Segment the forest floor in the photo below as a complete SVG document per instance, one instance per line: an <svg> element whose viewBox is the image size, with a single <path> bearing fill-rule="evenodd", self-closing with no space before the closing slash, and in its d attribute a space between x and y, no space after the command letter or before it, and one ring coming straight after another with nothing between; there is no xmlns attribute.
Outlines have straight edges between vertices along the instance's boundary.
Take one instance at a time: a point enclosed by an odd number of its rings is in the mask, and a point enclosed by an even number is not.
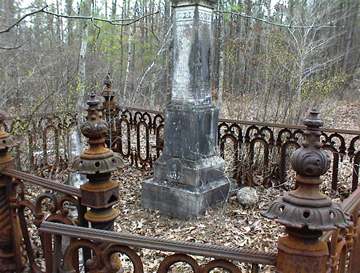
<svg viewBox="0 0 360 273"><path fill-rule="evenodd" d="M266 188L262 186L255 187L259 197L259 201L254 207L246 208L240 205L235 196L231 196L226 204L220 207L208 210L204 216L186 221L160 215L158 211L143 209L141 205L141 186L144 180L148 177L149 173L133 168L127 168L115 173L120 182L120 202L118 207L120 214L115 224L115 231L170 240L233 247L243 249L254 249L265 252L277 252L277 239L284 234L284 228L280 225L263 217L260 213L267 209L271 203L286 191L281 187ZM144 263L145 272L156 272L159 264L167 254L163 252L143 249L139 252ZM331 193L327 190L330 186L331 175L325 175L324 180L324 188L326 192ZM182 264L170 272L193 272L184 269ZM242 272L251 272L250 265L241 263ZM350 183L339 183L339 189L349 189ZM199 264L203 264L210 260L202 257L196 257ZM274 272L274 267L264 267L260 272ZM340 201L340 195L332 193L333 201ZM290 188L293 182L291 178L285 188ZM289 173L290 177L294 178L294 173ZM124 259L124 265L128 263Z"/></svg>
<svg viewBox="0 0 360 273"><path fill-rule="evenodd" d="M334 105L328 105L322 115L324 122L324 127L329 128L345 129L352 130L360 130L360 101L359 99L350 102L348 101L341 101L336 103L335 108ZM360 89L359 91L359 98L360 96Z"/></svg>
<svg viewBox="0 0 360 273"><path fill-rule="evenodd" d="M237 201L236 196L230 197L227 203L220 207L208 210L204 216L194 219L185 221L160 215L158 211L150 210L146 210L141 207L141 187L143 180L147 177L148 173L132 168L128 168L118 172L116 176L120 182L120 200L119 207L120 215L117 220L115 226L116 231L154 237L163 239L187 242L191 242L239 248L244 249L254 249L267 252L276 252L276 245L277 239L283 232L283 228L275 223L264 218L260 213L267 208L269 204L279 196L279 189L259 187L257 189L260 201L254 207L248 208L243 208ZM145 272L156 272L160 262L164 257L164 253L159 251L144 250L140 252L144 262ZM197 260L201 265L208 260L197 256ZM171 272L185 272L184 268L180 267L181 271L174 270ZM271 272L270 269L260 272ZM244 270L250 269L243 265Z"/></svg>

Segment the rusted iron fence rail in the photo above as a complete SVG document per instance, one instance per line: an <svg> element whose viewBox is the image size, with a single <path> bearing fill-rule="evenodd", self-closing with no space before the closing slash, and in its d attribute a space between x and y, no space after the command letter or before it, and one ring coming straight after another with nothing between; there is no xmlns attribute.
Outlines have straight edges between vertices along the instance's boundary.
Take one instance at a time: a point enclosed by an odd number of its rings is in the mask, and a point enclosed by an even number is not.
<svg viewBox="0 0 360 273"><path fill-rule="evenodd" d="M289 170L289 156L300 144L303 138L304 126L258 122L221 119L218 126L218 137L220 153L226 160L227 173L240 184L250 185L263 184L268 186L281 184L286 181L287 174ZM21 137L22 141L16 152L17 163L25 171L36 170L37 174L47 176L67 168L69 159L70 147L69 135L77 126L76 114L64 113L58 113L54 115L33 117L31 122L27 122L26 118L21 118L9 120L8 128L13 134ZM162 112L128 107L120 107L120 111L115 115L110 134L110 140L113 150L120 153L124 159L127 159L130 165L143 169L151 169L155 160L160 156L163 146L163 139L164 117ZM339 179L348 186L345 191L353 191L357 188L359 180L360 154L360 131L323 128L322 133L322 145L330 153L332 166L330 171L331 185L326 186L334 191L339 190ZM22 159L21 155L28 155Z"/></svg>
<svg viewBox="0 0 360 273"><path fill-rule="evenodd" d="M60 224L44 222L39 229L41 233L46 234L45 245L45 252L50 254L47 258L47 273L53 273L53 258L51 253L54 253L52 240L57 236L73 238L64 253L64 272L71 272L78 269L73 267L73 257L80 248L90 248L96 261L95 266L91 269L97 272L115 272L111 267L111 258L114 253L118 253L128 256L134 269L133 272L138 273L144 272L143 262L138 252L141 249L148 249L174 253L165 257L161 262L157 272L162 273L170 272L170 267L175 264L181 262L189 264L195 272L209 272L213 269L218 268L222 268L232 273L238 272L242 272L235 263L237 262L249 264L251 268L251 273L264 272L259 269L265 265L274 266L276 261L276 253L264 253L251 250L247 250L202 244L179 242L146 237L128 234L97 230ZM209 262L200 266L196 260L190 255L208 257L213 259Z"/></svg>
<svg viewBox="0 0 360 273"><path fill-rule="evenodd" d="M14 221L20 223L15 235L17 239L13 255L21 260L12 270L0 272L44 272L48 273L65 272L118 272L113 267L113 262L112 258L115 253L127 256L132 264L133 272L138 273L144 272L143 262L140 253L141 249L146 249L160 251L167 253L159 265L159 272L169 272L170 267L178 263L185 263L191 266L195 272L208 272L216 268L222 268L231 272L240 272L243 265L253 273L268 272L269 268L274 268L276 261L276 253L268 253L250 250L174 241L88 228L88 223L83 219L87 208L81 204L81 191L73 187L62 184L58 181L42 178L9 168L0 170L2 179L8 181L17 194L12 196L10 205L14 210L17 218L8 217L0 218L0 224L14 225ZM39 192L36 196L28 194L27 187L35 186L39 187ZM200 256L209 258L208 263L200 265L193 256ZM69 206L75 207L77 212L73 214L69 213ZM88 261L88 267L84 268L84 261Z"/></svg>
<svg viewBox="0 0 360 273"><path fill-rule="evenodd" d="M58 192L63 194L70 195L80 198L81 196L81 192L79 188L73 186L61 184L63 183L59 181L54 181L40 177L13 169L5 169L0 172L4 175L6 175L18 180L32 184L41 187L42 189L46 189Z"/></svg>
<svg viewBox="0 0 360 273"><path fill-rule="evenodd" d="M330 247L330 272L333 273L343 272L350 273L358 273L360 269L360 188L359 188L346 199L341 204L344 211L351 217L352 223L348 228L338 229L334 231L330 231L324 234L321 239L328 242Z"/></svg>
<svg viewBox="0 0 360 273"><path fill-rule="evenodd" d="M0 176L3 182L7 181L8 194L6 194L9 198L9 204L5 199L0 204L0 211L5 212L8 207L12 208L10 215L5 213L0 216L0 226L11 226L12 234L17 238L15 246L7 249L8 253L3 253L9 257L9 262L11 265L11 256L19 257L20 260L16 263L16 268L8 271L0 269L0 272L24 272L24 264L27 264L27 272L42 272L42 264L46 258L41 246L43 242L41 235L38 231L39 225L45 221L60 223L67 225L73 225L88 226L83 216L87 209L81 203L81 191L74 187L62 184L61 182L39 177L9 168L0 169ZM0 260L3 262L4 257L0 254ZM12 236L6 239L12 241ZM26 257L25 261L22 257Z"/></svg>

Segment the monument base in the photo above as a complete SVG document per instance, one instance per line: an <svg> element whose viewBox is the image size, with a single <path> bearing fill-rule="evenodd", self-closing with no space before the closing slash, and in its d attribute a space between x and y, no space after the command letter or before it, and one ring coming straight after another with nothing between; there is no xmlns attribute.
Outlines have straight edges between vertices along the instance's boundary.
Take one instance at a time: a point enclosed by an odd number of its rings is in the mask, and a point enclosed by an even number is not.
<svg viewBox="0 0 360 273"><path fill-rule="evenodd" d="M156 175L152 178L144 181L142 187L142 207L150 209L157 209L162 214L182 219L186 219L196 217L204 214L206 210L227 201L230 189L230 181L225 177L224 173L213 167L189 169L182 168L181 174L187 173L190 175L180 175L173 180L170 174L167 180L162 174L169 174L173 173L166 168L171 168L171 164L164 164L163 159L165 158L160 158L155 164L155 171ZM199 182L192 184L187 184L192 176L193 180ZM200 167L196 163L195 167Z"/></svg>
<svg viewBox="0 0 360 273"><path fill-rule="evenodd" d="M157 209L162 214L182 219L186 219L196 217L204 214L207 209L227 200L230 190L230 182L224 173L224 160L218 154L216 149L217 143L217 135L218 109L210 105L195 105L187 103L173 103L167 106L165 122L165 140L163 153L159 159L154 163L154 178L144 181L142 188L142 204L144 208Z"/></svg>
<svg viewBox="0 0 360 273"><path fill-rule="evenodd" d="M183 186L177 185L170 183L156 181L152 178L144 181L142 189L142 204L144 208L159 210L161 214L182 219L186 219L196 217L205 214L206 210L210 208L225 202L227 200L230 186L228 181L226 180L215 181L209 185L193 190Z"/></svg>

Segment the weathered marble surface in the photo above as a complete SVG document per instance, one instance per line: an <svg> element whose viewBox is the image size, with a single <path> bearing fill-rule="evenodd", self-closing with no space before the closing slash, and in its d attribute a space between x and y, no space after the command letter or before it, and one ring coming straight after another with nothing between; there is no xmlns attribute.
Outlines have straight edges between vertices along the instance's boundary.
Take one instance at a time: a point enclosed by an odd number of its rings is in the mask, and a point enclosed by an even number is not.
<svg viewBox="0 0 360 273"><path fill-rule="evenodd" d="M211 36L212 30L211 24L212 12L210 8L199 6L186 6L175 8L174 14L175 22L174 26L173 51L173 62L174 66L172 78L172 101L185 101L197 104L210 104L211 100L210 83Z"/></svg>
<svg viewBox="0 0 360 273"><path fill-rule="evenodd" d="M211 23L212 17L211 1L173 1L178 5L174 10L174 33L172 95L171 100L165 111L164 148L162 156L155 162L153 179L145 180L142 189L142 203L144 208L158 209L161 213L180 218L190 218L203 214L207 209L227 200L230 188L230 184L224 173L224 160L218 155L217 146L217 127L219 111L211 102L210 72L212 35ZM199 5L189 5L189 2L202 3Z"/></svg>

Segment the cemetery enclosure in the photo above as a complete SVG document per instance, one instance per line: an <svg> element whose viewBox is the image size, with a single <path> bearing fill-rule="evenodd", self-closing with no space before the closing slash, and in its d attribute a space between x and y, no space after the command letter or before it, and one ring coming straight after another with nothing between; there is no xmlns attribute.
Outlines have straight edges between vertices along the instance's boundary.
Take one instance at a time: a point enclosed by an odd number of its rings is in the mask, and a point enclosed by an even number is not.
<svg viewBox="0 0 360 273"><path fill-rule="evenodd" d="M19 259L16 264L23 264L22 259L31 267L30 272L56 272L58 264L64 263L64 272L77 272L82 260L87 260L92 257L97 257L87 268L88 272L116 272L113 261L113 253L120 253L129 256L134 272L143 272L143 262L137 251L141 249L153 249L167 253L161 263L158 272L167 272L172 265L181 262L190 264L194 272L209 272L215 268L222 268L232 272L269 272L270 268L279 272L294 272L279 257L277 252L261 252L249 249L235 249L226 247L202 245L191 243L169 241L89 228L84 215L88 209L84 199L84 191L48 178L43 178L17 170L12 167L5 167L4 158L0 170L2 205L0 223L4 228L3 236L12 232L22 235L9 248L14 250L13 257ZM161 154L163 117L158 112L141 112L137 109L126 109L116 118L111 131L113 135L113 147L127 160L127 164L142 168L151 168L154 161ZM76 124L75 119L69 119L69 115L65 115L66 119L41 117L42 131L29 130L30 135L37 140L31 149L23 150L24 144L14 148L18 163L24 168L30 160L33 160L31 166L41 174L47 175L49 170L60 170L68 165L68 148L64 132L69 133ZM352 186L354 192L341 204L342 208L353 220L350 226L330 231L324 232L320 240L329 244L329 252L326 256L330 272L343 272L356 273L359 267L358 258L360 254L359 229L358 219L360 192L356 182ZM277 128L278 125L257 124L249 123L243 137L244 143L240 141L231 143L240 143L244 146L254 147L254 139L269 144L269 152L260 152L260 156L267 156L270 163L270 142L279 151L282 146L277 146L279 132L288 132L296 147L300 146L300 137L295 138L296 134L302 135L306 130L305 126L294 126L290 128L281 128L278 133L268 128ZM356 148L356 142L359 138L356 132L328 129L321 134L326 134L338 136L343 141L339 148L329 141L335 149L341 149L344 158L350 155L354 163L358 162L359 152ZM40 234L44 267L39 266L39 258L35 258L32 237L28 227L34 224ZM232 138L233 134L221 134L221 126L228 126L234 128L246 122L223 121L219 122L220 146L224 152L223 140L225 137ZM27 189L27 185L39 186L44 192L34 198ZM5 120L2 127L15 132L16 125L21 121ZM200 264L195 260L198 255L210 258L207 264ZM268 132L273 140L266 139L264 134L253 135L249 132L254 129L258 132ZM10 147L12 143L4 138L6 144L0 144L0 150ZM74 216L68 209L69 205L75 207L77 212ZM64 253L63 246L70 237L70 244ZM3 272L22 272L23 268L7 270ZM351 138L343 137L339 133L353 134ZM256 149L253 147L253 155L248 157L256 159ZM47 161L37 161L43 156ZM48 201L52 206L44 206ZM107 141L110 141L108 130ZM40 133L37 139L35 132ZM235 132L230 128L228 132ZM11 255L7 254L9 260Z"/></svg>
<svg viewBox="0 0 360 273"><path fill-rule="evenodd" d="M102 93L103 101L93 92L88 98L85 119L78 113L62 113L37 117L8 118L0 111L0 272L67 273L86 273L145 272L144 251L153 250L162 253L156 271L160 273L173 272L173 265L186 264L195 273L226 271L233 273L247 272L310 273L358 273L360 266L360 187L358 187L360 154L360 132L347 130L324 129L318 110L311 109L300 126L225 120L218 121L219 109L213 99L211 86L212 20L217 0L179 1L173 0L172 63L171 97L164 113L117 106L109 74L105 79ZM224 173L224 161L219 154L226 160L227 173L235 182L234 191L244 186L276 187L286 191L269 203L261 215L285 227L283 237L274 240L278 248L262 251L242 247L236 248L169 240L115 232L115 223L122 225L119 206L123 200L121 183L115 174L119 169L130 166L153 171L153 177L142 181L140 193L142 205L146 213L156 210L165 215L180 218L182 222L203 215L210 209L229 202L231 181ZM55 179L64 176L68 170L87 177L78 187ZM86 142L84 147L74 147L82 152L75 158L72 137L80 132ZM323 192L341 195L342 203L336 203ZM324 183L322 177L331 169L330 183ZM290 170L296 173L294 184L288 177Z"/></svg>

